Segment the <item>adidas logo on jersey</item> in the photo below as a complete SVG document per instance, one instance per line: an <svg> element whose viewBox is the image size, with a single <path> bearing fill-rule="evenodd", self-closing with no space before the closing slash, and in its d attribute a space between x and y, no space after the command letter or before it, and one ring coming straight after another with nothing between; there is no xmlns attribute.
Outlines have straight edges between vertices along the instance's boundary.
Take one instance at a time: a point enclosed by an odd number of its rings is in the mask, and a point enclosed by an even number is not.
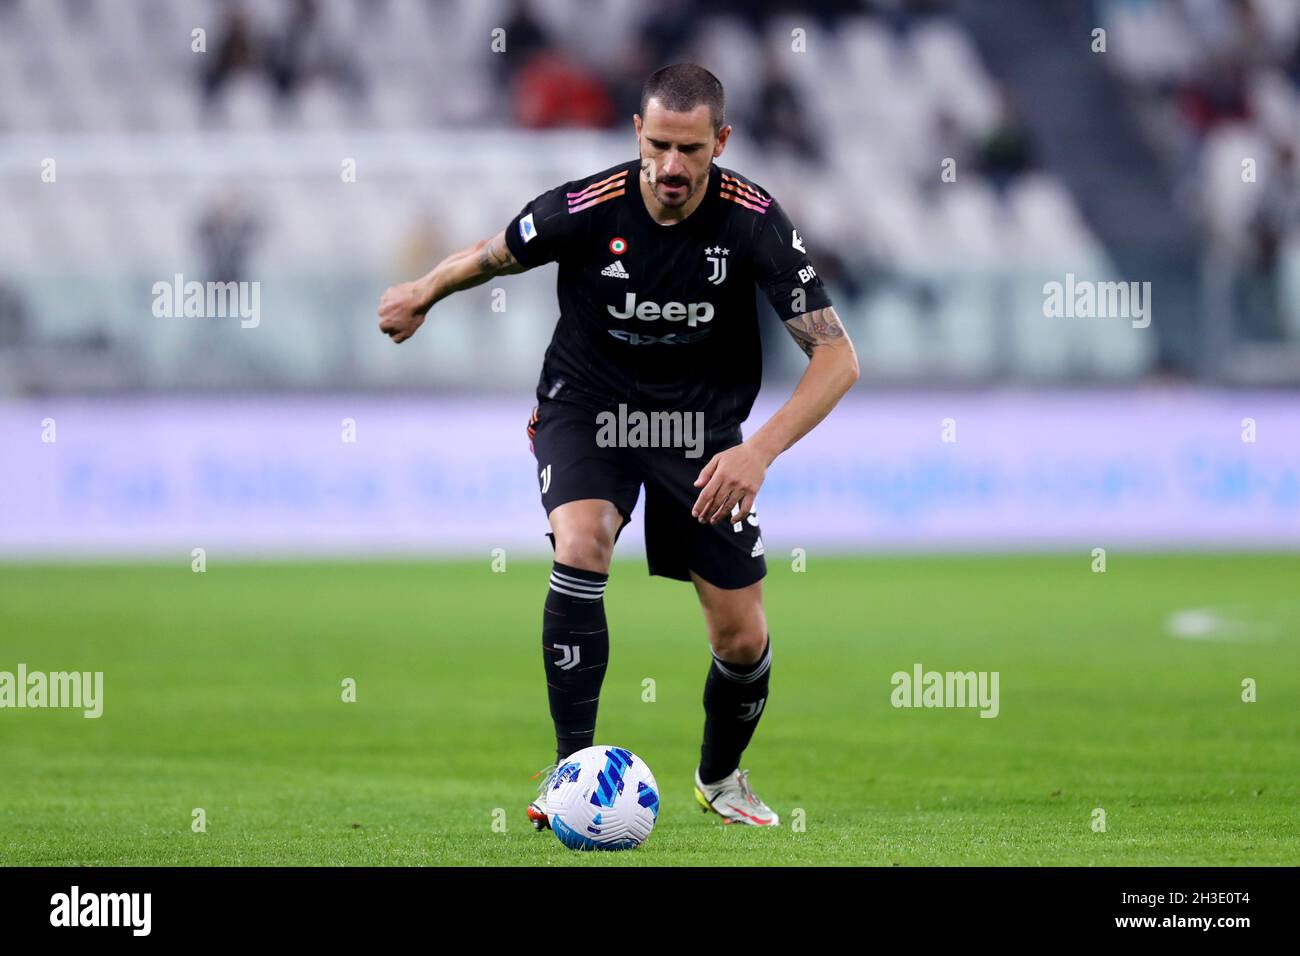
<svg viewBox="0 0 1300 956"><path fill-rule="evenodd" d="M630 278L630 274L625 269L620 260L614 262L601 271L601 275L611 277L626 279Z"/></svg>

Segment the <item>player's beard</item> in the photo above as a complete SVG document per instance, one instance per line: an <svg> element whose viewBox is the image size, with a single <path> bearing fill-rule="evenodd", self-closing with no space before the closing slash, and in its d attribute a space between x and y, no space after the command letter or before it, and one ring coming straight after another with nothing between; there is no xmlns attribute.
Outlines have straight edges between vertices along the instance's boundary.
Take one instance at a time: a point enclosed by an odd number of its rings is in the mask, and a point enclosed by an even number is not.
<svg viewBox="0 0 1300 956"><path fill-rule="evenodd" d="M702 176L693 182L685 177L657 178L651 181L651 189L656 199L663 205L671 208L685 205L707 181L708 173L707 168ZM674 184L685 185L686 189L670 192L663 187Z"/></svg>

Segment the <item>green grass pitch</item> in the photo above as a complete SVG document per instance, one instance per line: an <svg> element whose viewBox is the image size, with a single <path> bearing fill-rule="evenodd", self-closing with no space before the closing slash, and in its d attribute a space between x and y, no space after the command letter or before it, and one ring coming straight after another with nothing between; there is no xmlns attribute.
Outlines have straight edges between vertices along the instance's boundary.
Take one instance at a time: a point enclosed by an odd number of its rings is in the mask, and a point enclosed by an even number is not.
<svg viewBox="0 0 1300 956"><path fill-rule="evenodd" d="M206 573L153 564L0 566L0 670L103 670L105 710L97 721L70 710L0 710L0 864L181 865L671 865L856 864L1271 865L1300 863L1300 557L1280 555L1131 556L1112 551L1105 574L1090 573L1090 556L810 559L804 574L772 558L766 591L774 659L770 702L744 762L759 793L784 817L779 830L724 827L691 798L709 652L691 587L647 576L639 559L616 564L606 600L613 642L597 741L629 747L648 761L662 789L659 824L646 846L626 854L578 854L529 829L523 812L552 747L538 635L547 564L519 561L494 574L489 562L209 563ZM1000 715L985 720L974 710L893 708L890 676L919 662L928 670L1000 672ZM1165 621L1179 610L1222 607L1230 622L1196 640L1170 636ZM344 678L357 681L357 702L341 701ZM1256 680L1258 701L1242 702L1243 679ZM195 807L206 812L206 833L190 828ZM1095 807L1106 811L1105 833L1091 828ZM642 700L646 678L654 679L655 700Z"/></svg>

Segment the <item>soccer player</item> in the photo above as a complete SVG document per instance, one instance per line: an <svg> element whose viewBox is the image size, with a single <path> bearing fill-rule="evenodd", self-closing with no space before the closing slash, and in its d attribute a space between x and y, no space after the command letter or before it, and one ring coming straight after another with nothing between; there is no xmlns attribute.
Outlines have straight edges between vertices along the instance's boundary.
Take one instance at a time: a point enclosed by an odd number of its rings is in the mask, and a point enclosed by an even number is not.
<svg viewBox="0 0 1300 956"><path fill-rule="evenodd" d="M856 353L810 260L802 237L773 198L747 178L715 164L728 140L722 85L713 74L697 65L676 63L649 76L633 121L640 157L562 185L531 200L502 232L444 259L427 276L385 290L379 305L380 329L399 344L414 335L435 303L454 292L557 261L560 317L545 356L528 431L555 553L542 623L542 647L559 767L568 755L593 745L598 701L610 649L603 600L615 543L645 485L645 540L650 573L694 583L713 652L704 690L705 724L694 789L700 805L732 823L774 827L779 816L756 796L740 763L767 702L772 652L761 596L766 567L754 503L770 464L828 414L859 376ZM810 361L791 398L747 440L740 433L760 387L761 361L755 283ZM611 441L608 426L614 415L680 413L676 447L649 447L630 433ZM549 768L527 815L539 830L549 825L545 795L557 768ZM691 421L704 425L699 436L686 436Z"/></svg>

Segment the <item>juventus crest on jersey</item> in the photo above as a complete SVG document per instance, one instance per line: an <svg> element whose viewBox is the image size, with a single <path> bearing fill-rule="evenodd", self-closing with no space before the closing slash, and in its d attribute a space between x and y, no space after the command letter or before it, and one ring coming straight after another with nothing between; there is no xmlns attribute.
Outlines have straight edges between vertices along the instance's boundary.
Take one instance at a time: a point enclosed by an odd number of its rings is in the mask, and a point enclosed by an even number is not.
<svg viewBox="0 0 1300 956"><path fill-rule="evenodd" d="M782 320L831 305L799 235L777 203L759 187L727 169L712 164L705 197L695 211L677 224L661 225L652 218L639 191L640 163L634 160L546 192L526 205L505 230L510 251L521 264L531 267L554 261L560 265L556 284L561 312L543 367L537 397L579 403L600 410L621 403L637 408L704 412L710 432L735 427L747 417L761 383L761 355L755 289L760 287Z"/></svg>

